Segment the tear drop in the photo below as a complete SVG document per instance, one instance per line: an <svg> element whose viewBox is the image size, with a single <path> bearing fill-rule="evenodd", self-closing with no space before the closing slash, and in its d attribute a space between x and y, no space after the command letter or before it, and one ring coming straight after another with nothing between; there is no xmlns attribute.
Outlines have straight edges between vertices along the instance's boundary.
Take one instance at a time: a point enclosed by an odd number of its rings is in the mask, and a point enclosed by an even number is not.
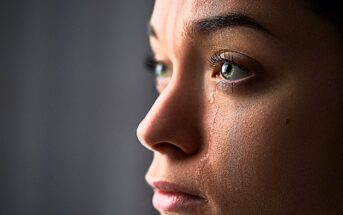
<svg viewBox="0 0 343 215"><path fill-rule="evenodd" d="M209 103L213 104L214 102L215 104L215 95L217 91L217 84L219 83L216 83L214 87L214 88L210 93L209 100L208 98Z"/></svg>

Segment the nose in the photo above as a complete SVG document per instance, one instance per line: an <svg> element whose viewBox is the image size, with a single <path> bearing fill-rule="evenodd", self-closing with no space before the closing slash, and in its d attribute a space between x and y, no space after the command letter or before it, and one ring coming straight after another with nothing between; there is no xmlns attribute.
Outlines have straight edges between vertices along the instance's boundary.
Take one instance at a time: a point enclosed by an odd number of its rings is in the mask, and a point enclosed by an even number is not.
<svg viewBox="0 0 343 215"><path fill-rule="evenodd" d="M201 147L201 115L202 109L201 100L201 87L197 86L196 81L190 82L177 77L173 77L170 82L157 99L146 116L137 128L137 136L140 142L146 147L152 151L170 155L170 156L180 154L188 156L197 153Z"/></svg>

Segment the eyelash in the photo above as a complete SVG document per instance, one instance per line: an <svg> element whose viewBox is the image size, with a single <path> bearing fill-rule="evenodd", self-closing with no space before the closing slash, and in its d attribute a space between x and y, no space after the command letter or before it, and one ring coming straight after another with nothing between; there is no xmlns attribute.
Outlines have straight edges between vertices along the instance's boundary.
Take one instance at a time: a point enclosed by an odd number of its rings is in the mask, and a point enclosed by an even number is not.
<svg viewBox="0 0 343 215"><path fill-rule="evenodd" d="M212 72L213 72L212 77L216 79L216 87L218 87L224 92L228 93L232 93L238 88L244 89L247 85L243 83L250 79L251 79L256 76L256 74L250 70L251 66L247 68L246 66L242 66L242 64L240 63L236 63L241 61L245 62L249 57L243 55L243 54L222 49L215 53L210 57L209 62L210 63ZM250 75L244 78L235 80L231 80L225 79L222 75L221 70L224 63L228 63L229 64L233 67L239 68L247 74L251 74ZM238 58L238 60L237 59L233 58Z"/></svg>
<svg viewBox="0 0 343 215"><path fill-rule="evenodd" d="M241 62L241 61L245 62L249 57L243 55L239 53L226 50L219 50L212 55L208 60L212 72L212 76L216 81L216 85L220 88L225 92L232 93L235 88L246 86L242 84L242 83L254 77L256 73L249 71L251 70L239 63L237 61ZM229 80L223 77L221 71L222 67L224 63L228 63L234 67L238 68L246 72L252 74L245 78L234 80ZM151 54L145 58L145 67L156 76L154 78L158 78L162 77L156 74L156 66L160 65L164 66L166 72L168 70L168 66L162 61L156 60ZM251 68L251 60L248 61L249 68Z"/></svg>
<svg viewBox="0 0 343 215"><path fill-rule="evenodd" d="M212 67L216 67L222 63L224 62L228 62L241 68L245 70L248 70L242 66L234 61L233 55L227 54L230 56L222 59L221 54L225 53L225 50L220 50L220 51L215 53L215 54L210 57L209 62ZM157 60L151 55L149 55L145 58L145 62L144 64L146 68L147 69L153 73L156 66L156 65L161 63L164 64L164 63Z"/></svg>
<svg viewBox="0 0 343 215"><path fill-rule="evenodd" d="M228 61L232 63L234 63L233 61L233 57L234 56L230 55L229 59L225 58L223 58L220 56L222 53L226 53L224 52L226 51L222 50L218 52L217 52L213 55L211 57L209 60L209 61L212 66L216 66L220 63L222 63L224 61Z"/></svg>
<svg viewBox="0 0 343 215"><path fill-rule="evenodd" d="M212 55L209 60L210 65L215 69L217 69L217 67L222 65L224 62L228 62L233 65L238 67L241 69L246 70L244 71L248 71L250 70L246 68L235 61L234 58L233 54L231 54L226 50L220 50ZM218 76L220 72L216 72L215 75L216 76ZM220 56L224 54L224 57Z"/></svg>
<svg viewBox="0 0 343 215"><path fill-rule="evenodd" d="M160 62L155 59L152 55L147 55L149 56L146 56L144 64L146 69L150 71L150 72L154 72L154 70L157 64L160 63Z"/></svg>

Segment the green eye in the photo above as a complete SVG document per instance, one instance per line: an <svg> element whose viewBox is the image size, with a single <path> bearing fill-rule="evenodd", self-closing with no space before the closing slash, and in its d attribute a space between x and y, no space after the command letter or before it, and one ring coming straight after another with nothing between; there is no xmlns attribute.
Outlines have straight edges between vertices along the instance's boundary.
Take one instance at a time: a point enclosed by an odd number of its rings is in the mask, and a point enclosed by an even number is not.
<svg viewBox="0 0 343 215"><path fill-rule="evenodd" d="M226 61L222 64L220 73L221 77L225 79L225 80L234 81L240 80L248 77L252 75L252 73L240 67L232 62L228 61Z"/></svg>
<svg viewBox="0 0 343 215"><path fill-rule="evenodd" d="M167 76L167 69L166 65L165 65L162 63L156 63L154 70L154 71L156 78L162 78L166 76Z"/></svg>

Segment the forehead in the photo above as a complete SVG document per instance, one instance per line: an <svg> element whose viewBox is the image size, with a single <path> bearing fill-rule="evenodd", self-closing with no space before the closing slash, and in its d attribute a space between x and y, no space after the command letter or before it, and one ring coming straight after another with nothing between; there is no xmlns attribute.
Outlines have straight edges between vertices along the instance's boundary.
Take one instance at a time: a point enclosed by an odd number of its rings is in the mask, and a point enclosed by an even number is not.
<svg viewBox="0 0 343 215"><path fill-rule="evenodd" d="M219 12L220 7L224 1L195 0L156 0L151 22L152 25L161 36L169 35L173 35L174 39L179 32L184 30L186 23L192 20L203 18ZM235 2L230 0L225 3L227 10L230 10L233 5L228 2Z"/></svg>
<svg viewBox="0 0 343 215"><path fill-rule="evenodd" d="M154 28L161 39L168 41L176 40L185 33L187 27L190 27L187 24L195 20L200 20L205 18L212 17L229 13L237 13L246 15L255 19L269 27L272 28L279 26L286 26L297 20L302 19L297 16L301 16L305 9L302 5L300 0L249 0L156 0L154 10L151 19L151 24ZM280 30L276 28L275 31Z"/></svg>

